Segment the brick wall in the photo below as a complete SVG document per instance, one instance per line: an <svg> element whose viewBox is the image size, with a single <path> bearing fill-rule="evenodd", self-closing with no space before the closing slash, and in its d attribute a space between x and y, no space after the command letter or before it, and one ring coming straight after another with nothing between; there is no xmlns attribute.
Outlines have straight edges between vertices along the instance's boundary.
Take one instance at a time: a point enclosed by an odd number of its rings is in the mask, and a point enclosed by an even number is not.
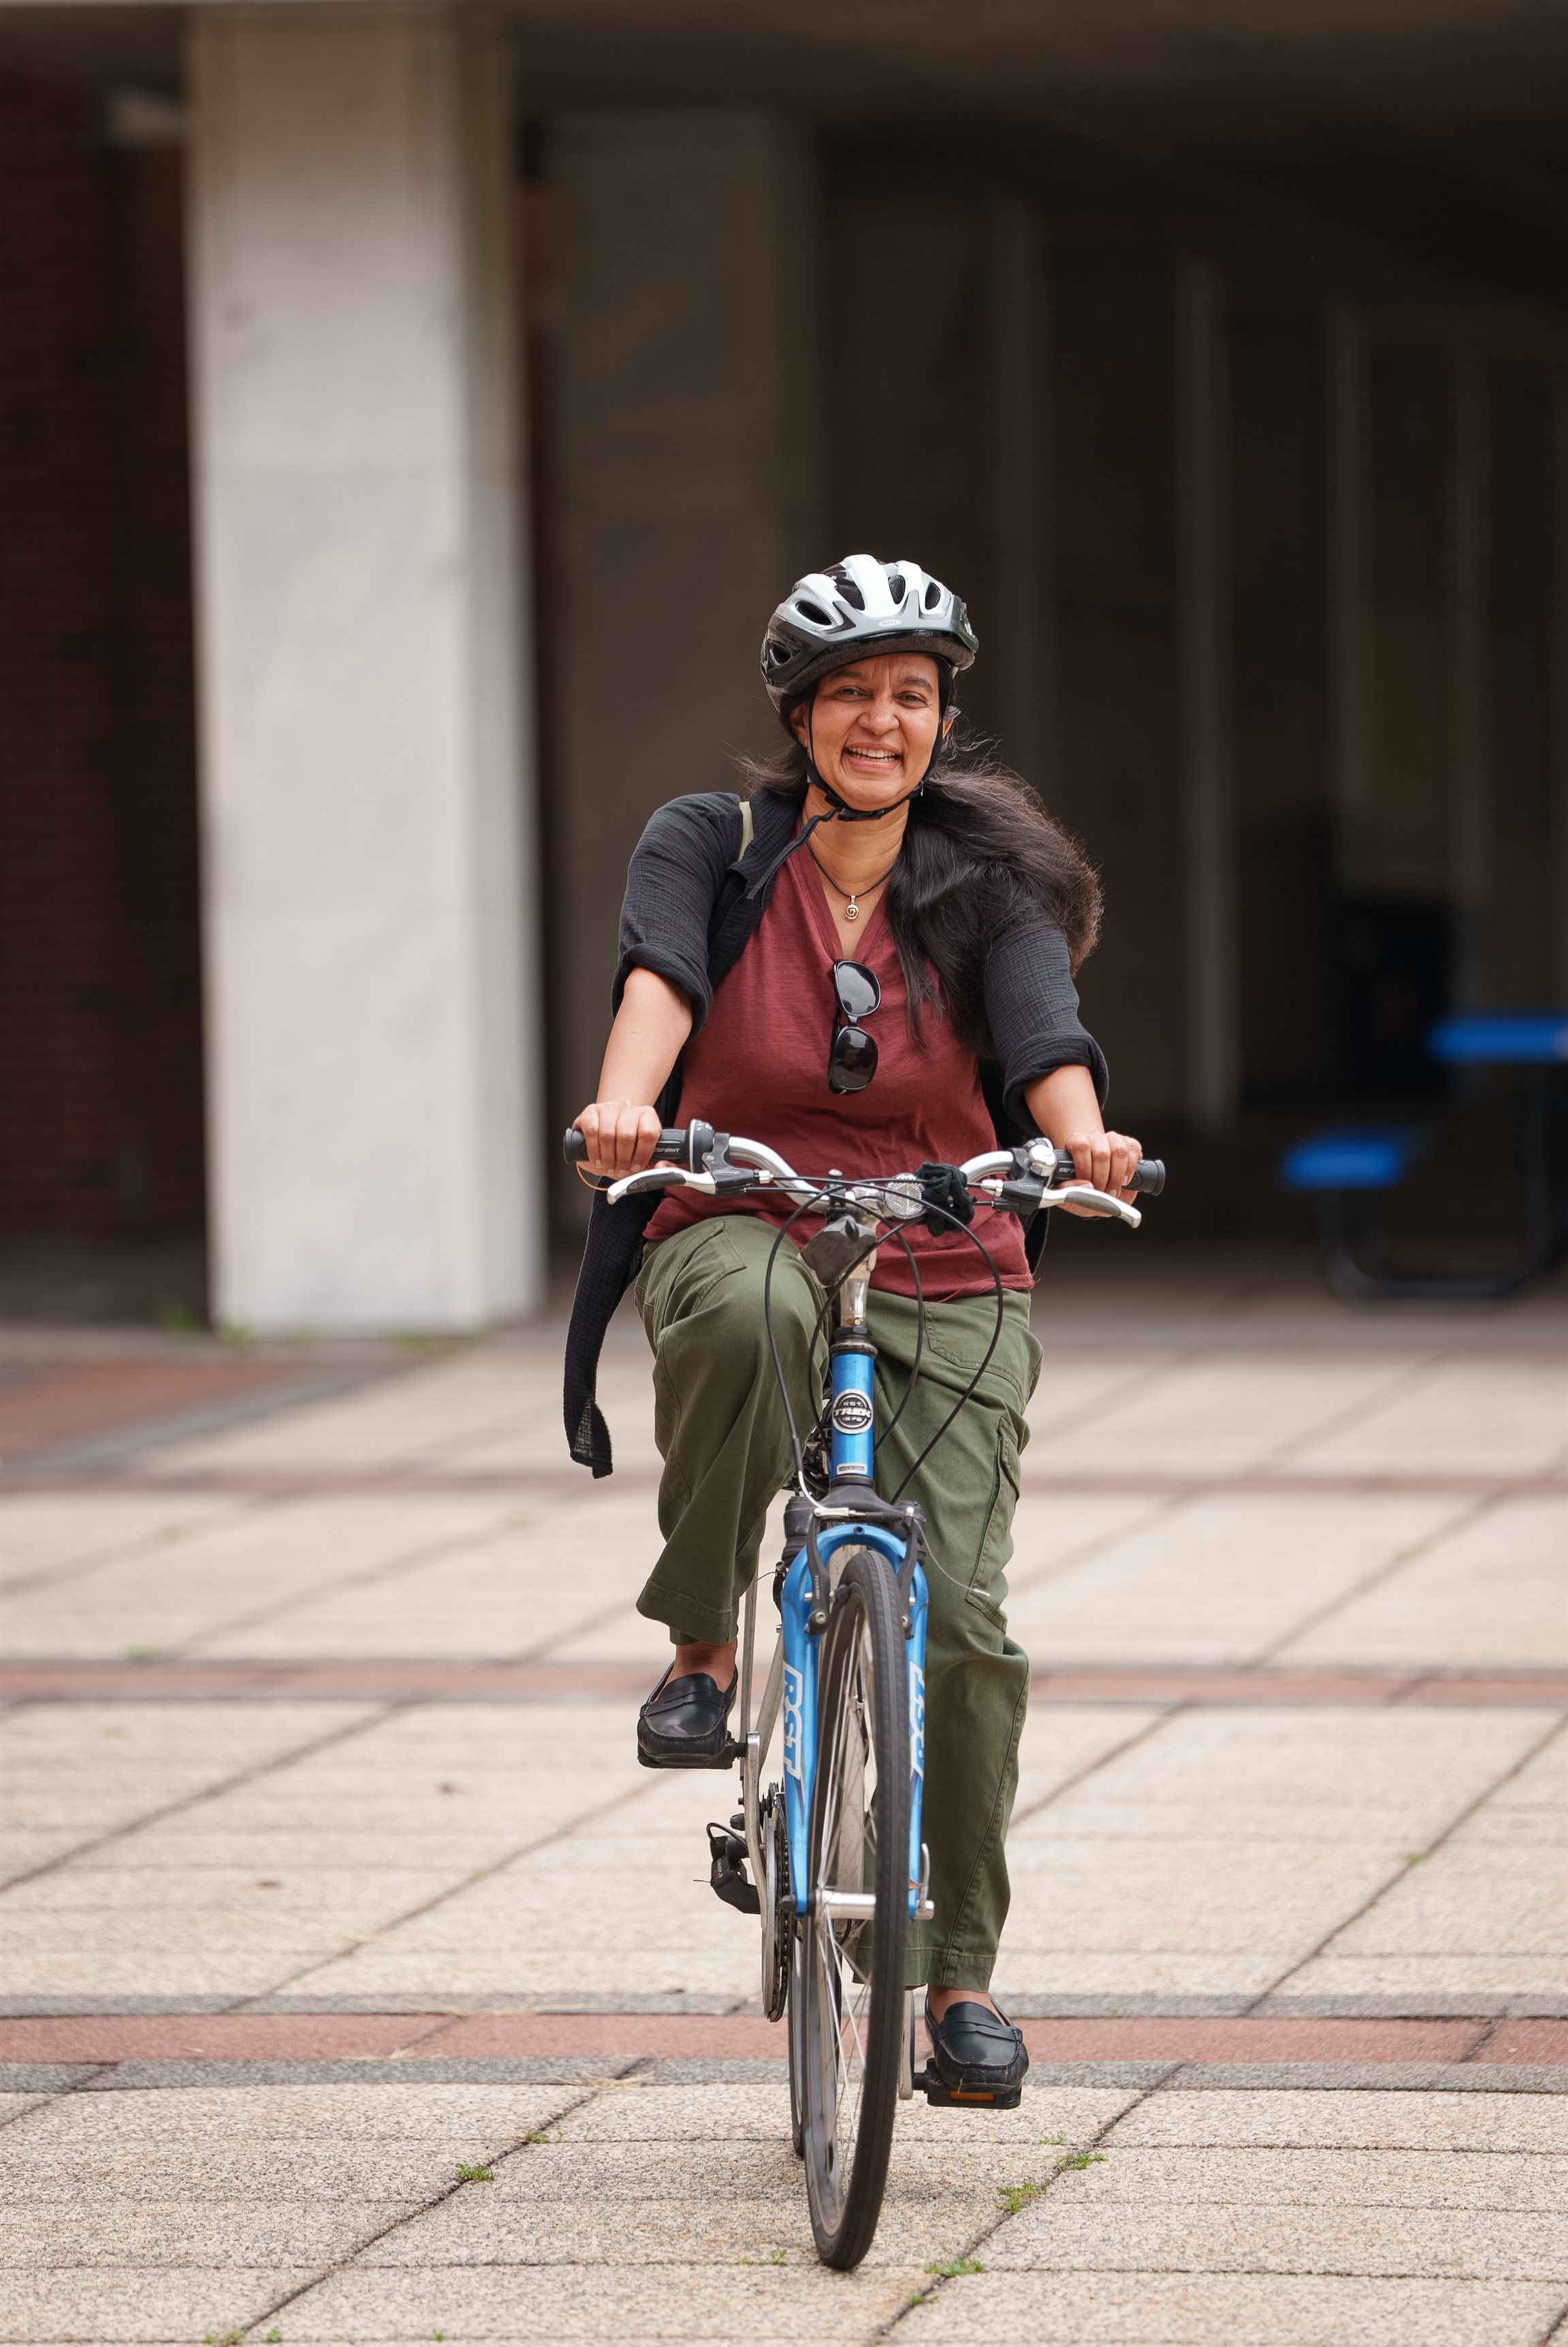
<svg viewBox="0 0 1568 2347"><path fill-rule="evenodd" d="M100 141L97 105L77 93L17 77L0 75L0 1231L111 1236L191 1234L200 1229L203 1181L198 887L190 561L185 427L179 156L175 149L111 149Z"/></svg>

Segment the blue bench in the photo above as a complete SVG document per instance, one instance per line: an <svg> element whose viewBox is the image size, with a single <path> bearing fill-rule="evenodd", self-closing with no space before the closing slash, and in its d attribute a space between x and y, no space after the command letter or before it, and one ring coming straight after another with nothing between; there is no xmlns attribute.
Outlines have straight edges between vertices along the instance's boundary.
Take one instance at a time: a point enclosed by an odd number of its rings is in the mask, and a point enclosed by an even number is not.
<svg viewBox="0 0 1568 2347"><path fill-rule="evenodd" d="M1568 1010L1506 1010L1460 1014L1438 1022L1427 1039L1432 1059L1454 1067L1508 1067L1525 1071L1522 1090L1527 1233L1517 1258L1492 1274L1395 1273L1388 1266L1388 1248L1365 1204L1367 1194L1398 1188L1430 1148L1431 1129L1419 1124L1328 1127L1289 1146L1279 1158L1278 1176L1286 1189L1317 1194L1324 1268L1332 1290L1349 1300L1414 1298L1488 1301L1505 1297L1547 1270L1568 1250Z"/></svg>
<svg viewBox="0 0 1568 2347"><path fill-rule="evenodd" d="M1295 1191L1321 1192L1386 1190L1399 1184L1430 1146L1430 1131L1419 1125L1373 1127L1339 1126L1327 1128L1292 1145L1280 1157L1278 1172L1284 1186Z"/></svg>

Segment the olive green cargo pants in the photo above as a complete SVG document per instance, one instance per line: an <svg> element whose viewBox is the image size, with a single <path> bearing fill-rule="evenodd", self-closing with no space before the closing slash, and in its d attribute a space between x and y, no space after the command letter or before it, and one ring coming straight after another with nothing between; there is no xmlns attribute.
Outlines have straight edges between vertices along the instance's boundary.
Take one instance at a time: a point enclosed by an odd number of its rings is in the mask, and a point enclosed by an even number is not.
<svg viewBox="0 0 1568 2347"><path fill-rule="evenodd" d="M929 1846L935 1920L911 1931L909 1983L987 1989L1009 1897L1004 1843L1017 1785L1018 1748L1029 1694L1029 1661L1007 1635L1003 1606L1027 1405L1040 1362L1023 1292L1006 1291L1002 1333L979 1388L906 1491L926 1512L928 1591L924 1838ZM692 1638L723 1644L736 1634L740 1603L755 1572L769 1507L792 1471L792 1452L764 1323L764 1277L775 1231L756 1217L713 1216L648 1249L635 1297L655 1354L656 1439L664 1461L658 1512L665 1546L639 1600L640 1612ZM920 1379L879 1455L878 1488L892 1491L968 1384L996 1327L994 1296L928 1305ZM806 1356L823 1296L787 1238L773 1268L773 1329L802 1434L815 1420ZM917 1315L913 1299L873 1292L870 1309L880 1428L903 1399L914 1354ZM758 1660L769 1652L764 1608Z"/></svg>

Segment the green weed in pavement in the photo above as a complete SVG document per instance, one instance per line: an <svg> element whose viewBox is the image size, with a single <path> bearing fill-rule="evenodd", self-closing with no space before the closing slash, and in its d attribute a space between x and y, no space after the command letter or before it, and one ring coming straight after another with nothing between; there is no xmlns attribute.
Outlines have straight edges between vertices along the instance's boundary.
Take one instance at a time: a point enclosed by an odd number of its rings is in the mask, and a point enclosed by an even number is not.
<svg viewBox="0 0 1568 2347"><path fill-rule="evenodd" d="M961 2257L950 2260L929 2264L925 2270L927 2273L941 2279L955 2279L977 2274L985 2271L984 2264L976 2260Z"/></svg>
<svg viewBox="0 0 1568 2347"><path fill-rule="evenodd" d="M1080 2152L1064 2157L1057 2163L1057 2173L1084 2169L1091 2164L1103 2164L1107 2156L1095 2152Z"/></svg>
<svg viewBox="0 0 1568 2347"><path fill-rule="evenodd" d="M466 2183L477 2182L487 2183L496 2181L493 2169L487 2166L458 2163L458 2181Z"/></svg>

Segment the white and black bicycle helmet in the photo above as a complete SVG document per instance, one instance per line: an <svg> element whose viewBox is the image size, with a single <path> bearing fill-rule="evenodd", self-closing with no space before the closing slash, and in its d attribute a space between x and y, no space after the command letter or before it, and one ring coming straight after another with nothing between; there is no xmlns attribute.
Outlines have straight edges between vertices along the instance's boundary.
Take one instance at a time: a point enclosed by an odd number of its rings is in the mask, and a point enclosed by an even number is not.
<svg viewBox="0 0 1568 2347"><path fill-rule="evenodd" d="M823 676L868 653L908 651L934 656L942 677L944 705L948 698L952 675L971 664L979 647L962 601L944 584L911 561L881 562L870 555L854 554L825 571L808 574L795 582L769 621L762 650L762 673L774 708L782 716Z"/></svg>

